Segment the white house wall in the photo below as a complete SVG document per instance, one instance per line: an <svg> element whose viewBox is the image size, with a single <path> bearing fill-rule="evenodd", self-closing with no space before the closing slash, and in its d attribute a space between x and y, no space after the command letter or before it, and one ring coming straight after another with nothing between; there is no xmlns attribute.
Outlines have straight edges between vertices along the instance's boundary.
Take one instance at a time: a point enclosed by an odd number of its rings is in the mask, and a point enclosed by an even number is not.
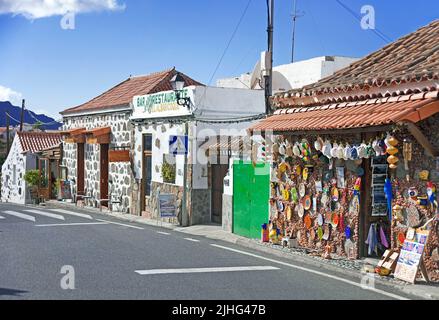
<svg viewBox="0 0 439 320"><path fill-rule="evenodd" d="M14 140L11 146L9 154L7 158L2 167L2 177L1 196L2 202L8 202L20 204L26 204L26 188L24 179L24 175L26 171L26 165L25 156L22 152L21 144L19 142L18 134L14 139ZM15 166L15 184L13 180L14 172L14 164Z"/></svg>

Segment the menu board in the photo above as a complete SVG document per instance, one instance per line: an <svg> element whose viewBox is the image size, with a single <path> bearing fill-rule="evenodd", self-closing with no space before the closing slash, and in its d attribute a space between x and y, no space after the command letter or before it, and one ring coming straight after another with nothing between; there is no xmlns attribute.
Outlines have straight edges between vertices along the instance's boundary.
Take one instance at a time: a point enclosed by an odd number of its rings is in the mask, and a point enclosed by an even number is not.
<svg viewBox="0 0 439 320"><path fill-rule="evenodd" d="M60 181L61 198L64 199L72 199L71 186L70 182L69 180Z"/></svg>
<svg viewBox="0 0 439 320"><path fill-rule="evenodd" d="M176 206L175 195L173 194L160 194L159 197L159 207L160 217L172 217L176 216Z"/></svg>
<svg viewBox="0 0 439 320"><path fill-rule="evenodd" d="M423 267L422 254L423 256L424 249L428 239L429 231L423 230L417 230L414 238L410 240L406 239L403 244L400 253L395 271L395 277L408 282L414 283L420 266Z"/></svg>

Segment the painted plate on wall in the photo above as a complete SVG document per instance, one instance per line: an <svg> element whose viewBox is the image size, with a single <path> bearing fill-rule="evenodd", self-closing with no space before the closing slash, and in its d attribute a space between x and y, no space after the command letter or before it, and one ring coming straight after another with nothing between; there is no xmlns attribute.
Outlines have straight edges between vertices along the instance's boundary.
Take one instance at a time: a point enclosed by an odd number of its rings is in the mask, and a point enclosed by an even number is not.
<svg viewBox="0 0 439 320"><path fill-rule="evenodd" d="M284 208L284 204L280 201L277 201L277 203L278 211L283 212L285 207Z"/></svg>
<svg viewBox="0 0 439 320"><path fill-rule="evenodd" d="M321 203L323 207L327 207L329 200L329 198L327 194L325 193L324 193L321 198Z"/></svg>
<svg viewBox="0 0 439 320"><path fill-rule="evenodd" d="M298 206L298 213L299 217L301 217L302 218L304 214L304 210L305 211L302 203L299 203Z"/></svg>
<svg viewBox="0 0 439 320"><path fill-rule="evenodd" d="M291 206L287 206L286 211L286 215L288 220L291 220L292 216L292 211Z"/></svg>
<svg viewBox="0 0 439 320"><path fill-rule="evenodd" d="M319 227L317 231L318 237L320 240L323 238L323 231L321 227Z"/></svg>
<svg viewBox="0 0 439 320"><path fill-rule="evenodd" d="M309 210L311 207L311 199L309 195L306 195L303 200L304 209L307 210Z"/></svg>
<svg viewBox="0 0 439 320"><path fill-rule="evenodd" d="M304 197L306 193L306 189L304 184L302 183L300 183L299 188L299 195L302 197Z"/></svg>
<svg viewBox="0 0 439 320"><path fill-rule="evenodd" d="M291 190L291 195L293 203L297 203L298 201L298 193L296 187L293 187Z"/></svg>
<svg viewBox="0 0 439 320"><path fill-rule="evenodd" d="M304 218L304 222L305 226L308 230L310 229L312 225L312 221L309 214L307 214Z"/></svg>
<svg viewBox="0 0 439 320"><path fill-rule="evenodd" d="M345 230L345 234L347 239L350 239L351 235L351 228L348 226L346 226Z"/></svg>
<svg viewBox="0 0 439 320"><path fill-rule="evenodd" d="M321 226L322 226L324 222L323 223L323 218L322 214L319 213L318 215L317 222L318 220L318 225Z"/></svg>

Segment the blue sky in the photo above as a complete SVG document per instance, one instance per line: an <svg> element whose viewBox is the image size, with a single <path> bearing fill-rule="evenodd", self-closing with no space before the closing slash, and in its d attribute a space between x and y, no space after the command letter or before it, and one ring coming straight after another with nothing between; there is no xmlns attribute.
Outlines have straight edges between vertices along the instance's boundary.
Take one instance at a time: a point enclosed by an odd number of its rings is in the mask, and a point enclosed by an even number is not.
<svg viewBox="0 0 439 320"><path fill-rule="evenodd" d="M118 0L117 4L125 6L116 10L99 10L76 15L74 30L63 30L60 26L61 15L30 19L20 14L14 15L7 11L0 15L0 86L7 88L26 98L29 108L55 115L61 110L84 102L132 75L145 74L175 66L179 70L204 83L208 83L223 51L246 5L249 0ZM323 55L336 55L361 57L384 46L385 42L369 30L363 30L358 22L334 0L299 0L298 9L305 14L299 19L297 27L296 59L301 60ZM362 5L371 5L375 8L377 28L393 40L413 31L439 17L439 6L437 0L340 0L359 14ZM262 50L266 50L266 9L265 0L252 0L244 19L214 79L236 75L252 70ZM290 61L292 0L275 0L274 57L276 66ZM0 0L0 13L3 7L12 0ZM37 5L44 0L35 0Z"/></svg>

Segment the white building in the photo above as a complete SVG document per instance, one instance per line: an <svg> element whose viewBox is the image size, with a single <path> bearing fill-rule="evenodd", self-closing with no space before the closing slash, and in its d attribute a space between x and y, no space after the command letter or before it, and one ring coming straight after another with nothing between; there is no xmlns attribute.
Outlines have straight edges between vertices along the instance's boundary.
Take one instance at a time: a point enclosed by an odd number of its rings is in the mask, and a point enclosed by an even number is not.
<svg viewBox="0 0 439 320"><path fill-rule="evenodd" d="M157 193L175 194L178 208L182 202L183 194L184 168L185 156L181 154L173 155L169 144L173 136L185 137L187 124L188 145L187 168L187 210L188 224L196 224L214 222L221 223L222 207L223 180L228 170L228 157L225 163L216 163L209 160L206 154L206 149L200 147L209 139L219 137L242 136L246 135L246 130L253 120L239 121L265 113L264 95L263 91L255 90L198 86L187 86L182 92L183 96L190 99L190 106L178 105L174 91L166 91L149 95L134 97L133 102L134 111L131 120L135 124L134 148L135 152L134 161L135 179L143 182L138 194L143 203L142 211L148 218L158 218ZM178 212L176 216L167 221L177 223L182 217ZM164 166L174 173L169 176L162 171Z"/></svg>
<svg viewBox="0 0 439 320"><path fill-rule="evenodd" d="M30 170L34 170L39 168L37 153L50 147L58 146L61 142L61 135L58 133L34 132L17 132L11 146L10 151L6 160L2 167L1 196L2 202L8 202L20 204L27 204L30 200L30 194L29 189L24 180L25 173Z"/></svg>
<svg viewBox="0 0 439 320"><path fill-rule="evenodd" d="M324 56L273 67L273 93L296 89L316 82L328 76L358 60L357 58L334 56ZM260 65L258 62L253 73L246 73L236 77L220 79L216 82L218 87L233 88L262 89L260 85L261 78L260 75Z"/></svg>

